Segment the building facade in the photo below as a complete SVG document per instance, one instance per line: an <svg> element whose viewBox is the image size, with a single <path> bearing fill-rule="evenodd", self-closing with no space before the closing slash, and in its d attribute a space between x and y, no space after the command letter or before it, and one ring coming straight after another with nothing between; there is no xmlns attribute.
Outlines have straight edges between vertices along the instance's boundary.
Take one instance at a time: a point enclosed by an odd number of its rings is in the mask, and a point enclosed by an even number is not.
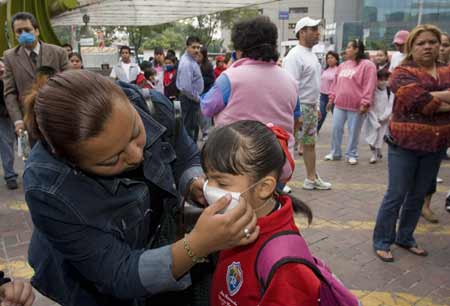
<svg viewBox="0 0 450 306"><path fill-rule="evenodd" d="M365 43L369 51L384 48L393 50L392 40L396 32L400 30L410 30L418 24L428 23L436 25L446 32L450 32L450 0L282 0L257 6L261 14L268 16L278 26L280 52L283 56L286 50L285 46L296 39L294 33L295 24L301 18L307 16L317 19L323 19L323 42L322 49L342 51L350 40L355 38L362 39ZM225 47L230 48L229 31L224 30Z"/></svg>
<svg viewBox="0 0 450 306"><path fill-rule="evenodd" d="M389 49L393 49L392 40L396 32L400 30L410 30L419 24L429 23L438 26L442 31L450 32L450 0L332 0L328 0L334 2L334 5L325 5L325 15L328 26L334 25L335 31L328 34L325 39L336 42L336 49L340 50L344 49L350 39L356 38L363 39L368 49L376 50L384 48Z"/></svg>

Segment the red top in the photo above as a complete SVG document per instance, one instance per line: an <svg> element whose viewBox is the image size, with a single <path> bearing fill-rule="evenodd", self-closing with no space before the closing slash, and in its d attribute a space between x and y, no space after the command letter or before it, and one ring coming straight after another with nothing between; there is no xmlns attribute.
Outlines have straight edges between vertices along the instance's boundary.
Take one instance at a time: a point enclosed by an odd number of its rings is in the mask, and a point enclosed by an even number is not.
<svg viewBox="0 0 450 306"><path fill-rule="evenodd" d="M392 91L395 95L392 117L389 126L391 135L392 135L396 144L406 149L430 152L436 152L446 147L450 146L450 113L438 113L437 111L443 102L438 99L433 97L429 92L450 90L450 66L438 64L437 69L438 78L434 78L414 62L410 61L397 67L392 73L390 85Z"/></svg>
<svg viewBox="0 0 450 306"><path fill-rule="evenodd" d="M225 65L221 68L217 67L214 69L214 74L216 80L220 75L221 73L227 69L227 66Z"/></svg>
<svg viewBox="0 0 450 306"><path fill-rule="evenodd" d="M154 87L152 83L146 79L143 73L141 73L137 76L136 81L136 85L140 86L141 88L148 89L153 89Z"/></svg>
<svg viewBox="0 0 450 306"><path fill-rule="evenodd" d="M210 293L210 306L217 306L231 305L236 306L300 306L318 306L320 282L311 270L302 264L294 263L288 263L283 265L277 270L264 294L262 300L260 294L260 286L255 273L255 261L257 252L265 241L276 233L287 230L298 231L294 221L291 198L281 195L279 199L283 206L277 211L267 216L259 218L260 234L256 242L248 246L239 247L220 252L219 259L214 275Z"/></svg>

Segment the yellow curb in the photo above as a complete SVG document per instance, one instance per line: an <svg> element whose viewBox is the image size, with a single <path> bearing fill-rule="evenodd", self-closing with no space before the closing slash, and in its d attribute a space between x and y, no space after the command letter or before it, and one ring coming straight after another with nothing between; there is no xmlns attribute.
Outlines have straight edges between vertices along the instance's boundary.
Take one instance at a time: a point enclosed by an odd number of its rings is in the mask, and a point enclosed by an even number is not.
<svg viewBox="0 0 450 306"><path fill-rule="evenodd" d="M9 204L8 205L9 209L20 211L24 211L28 212L29 210L27 205L26 202L22 201L16 201L16 202Z"/></svg>
<svg viewBox="0 0 450 306"><path fill-rule="evenodd" d="M447 306L449 305L437 304L433 303L431 298L424 298L416 296L407 293L387 292L372 291L374 292L358 290L351 290L360 300L363 306L409 306L413 305L428 306Z"/></svg>
<svg viewBox="0 0 450 306"><path fill-rule="evenodd" d="M312 228L316 229L325 228L340 230L373 230L375 226L375 221L358 221L354 220L346 221L330 221L322 219L313 219L312 223L309 227L306 220L304 217L296 216L295 219L296 223L301 229ZM419 224L416 228L415 233L418 234L446 235L450 236L450 226L437 224Z"/></svg>
<svg viewBox="0 0 450 306"><path fill-rule="evenodd" d="M388 189L386 184L348 184L336 183L332 183L332 190L350 190L378 192L384 192ZM450 187L441 184L437 186L437 193L447 193L450 191ZM288 182L289 187L299 188L303 188L303 182L299 181L292 181ZM381 197L380 200L381 203Z"/></svg>
<svg viewBox="0 0 450 306"><path fill-rule="evenodd" d="M9 271L8 275L9 275L13 278L30 279L34 274L34 270L29 266L28 262L24 261L17 260L13 260L8 262L0 261L0 270L3 271Z"/></svg>

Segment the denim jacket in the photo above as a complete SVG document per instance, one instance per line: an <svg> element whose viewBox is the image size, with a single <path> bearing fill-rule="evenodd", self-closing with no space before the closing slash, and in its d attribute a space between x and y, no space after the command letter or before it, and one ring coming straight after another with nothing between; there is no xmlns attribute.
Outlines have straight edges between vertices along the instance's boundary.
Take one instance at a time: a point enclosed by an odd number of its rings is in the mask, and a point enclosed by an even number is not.
<svg viewBox="0 0 450 306"><path fill-rule="evenodd" d="M184 192L191 178L202 174L197 147L183 128L173 146L166 139L167 128L137 107L147 133L147 139L144 151L143 171L145 178L138 181L126 178L113 177L109 178L95 176L81 172L49 152L43 143L38 142L33 149L25 167L24 176L25 197L31 213L34 229L29 250L29 262L36 272L31 282L37 290L62 305L78 306L121 305L137 305L139 300L159 292L182 290L190 285L190 278L188 274L178 280L174 279L171 272L172 258L170 245L152 250L146 248L152 235L149 228L154 228L154 204L146 181L162 190L160 199L164 205L175 199L179 203L179 191ZM174 108L164 99L154 99L153 103L162 103L168 115Z"/></svg>

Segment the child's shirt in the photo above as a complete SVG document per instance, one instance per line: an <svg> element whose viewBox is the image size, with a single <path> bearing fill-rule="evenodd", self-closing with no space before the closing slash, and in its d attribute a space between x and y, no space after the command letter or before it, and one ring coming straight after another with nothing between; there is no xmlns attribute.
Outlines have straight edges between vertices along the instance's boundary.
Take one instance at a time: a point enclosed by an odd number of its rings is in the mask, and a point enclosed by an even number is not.
<svg viewBox="0 0 450 306"><path fill-rule="evenodd" d="M374 97L374 101L370 111L374 113L376 118L380 121L386 121L390 116L392 112L393 100L393 94L388 95L388 89L381 89L377 87L375 90Z"/></svg>
<svg viewBox="0 0 450 306"><path fill-rule="evenodd" d="M255 273L255 264L256 256L263 243L275 234L284 231L299 231L295 224L293 216L292 202L289 196L280 196L279 200L282 205L280 209L267 216L259 218L260 234L256 242L247 246L238 247L221 252L214 274L210 294L210 306L281 306L314 306L318 304L320 282L311 270L302 264L294 263L287 263L278 268L261 300L261 289Z"/></svg>

